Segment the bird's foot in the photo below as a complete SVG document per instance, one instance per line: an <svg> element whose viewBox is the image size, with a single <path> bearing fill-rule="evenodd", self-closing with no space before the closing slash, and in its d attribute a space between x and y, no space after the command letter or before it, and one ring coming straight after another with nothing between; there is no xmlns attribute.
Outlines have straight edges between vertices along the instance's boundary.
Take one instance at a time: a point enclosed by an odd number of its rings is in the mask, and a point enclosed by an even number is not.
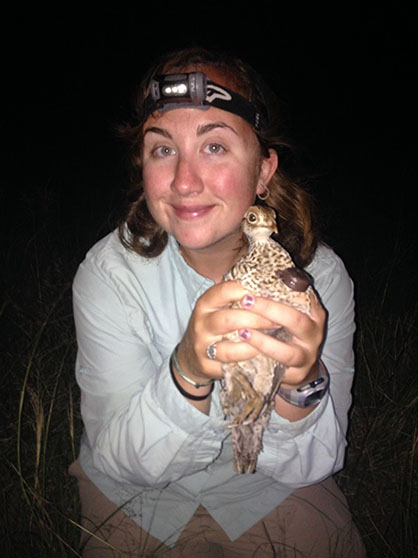
<svg viewBox="0 0 418 558"><path fill-rule="evenodd" d="M256 468L257 461L257 457L247 458L248 459L236 457L234 459L234 471L239 474L251 474L255 472Z"/></svg>
<svg viewBox="0 0 418 558"><path fill-rule="evenodd" d="M264 406L265 400L264 396L261 394L256 392L247 378L242 373L236 373L232 375L229 387L229 397L232 402L237 403L244 403L245 405L241 412L236 414L231 422L230 426L241 424L245 425L253 423L258 417Z"/></svg>

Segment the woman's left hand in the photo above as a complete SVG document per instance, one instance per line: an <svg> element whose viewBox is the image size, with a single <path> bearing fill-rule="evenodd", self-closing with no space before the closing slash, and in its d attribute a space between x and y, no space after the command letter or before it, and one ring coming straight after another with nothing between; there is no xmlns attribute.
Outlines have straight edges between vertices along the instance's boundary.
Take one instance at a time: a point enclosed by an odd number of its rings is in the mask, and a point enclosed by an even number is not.
<svg viewBox="0 0 418 558"><path fill-rule="evenodd" d="M318 360L319 350L323 340L327 314L313 292L310 296L311 302L311 312L310 316L284 303L277 302L261 297L254 297L254 304L249 306L247 301L245 308L250 311L258 314L287 329L292 339L288 342L279 341L271 336L255 329L247 329L240 332L242 339L254 348L254 354L250 358L260 352L266 354L287 367L282 383L282 387L291 388L306 382Z"/></svg>

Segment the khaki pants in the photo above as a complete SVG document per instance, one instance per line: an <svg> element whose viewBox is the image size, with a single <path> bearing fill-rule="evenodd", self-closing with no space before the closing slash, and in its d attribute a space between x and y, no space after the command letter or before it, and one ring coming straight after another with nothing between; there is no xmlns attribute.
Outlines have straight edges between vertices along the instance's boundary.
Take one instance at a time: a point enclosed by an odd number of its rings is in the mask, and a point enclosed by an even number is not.
<svg viewBox="0 0 418 558"><path fill-rule="evenodd" d="M324 558L333 557L362 558L366 555L360 535L354 524L344 496L331 477L319 484L296 490L274 510L232 543L228 537L202 506L198 508L182 533L175 547L171 549L144 531L101 493L85 474L76 461L70 468L70 474L77 478L81 499L82 523L85 528L94 533L95 537L82 533L83 558L140 557L189 558L246 558L301 557Z"/></svg>

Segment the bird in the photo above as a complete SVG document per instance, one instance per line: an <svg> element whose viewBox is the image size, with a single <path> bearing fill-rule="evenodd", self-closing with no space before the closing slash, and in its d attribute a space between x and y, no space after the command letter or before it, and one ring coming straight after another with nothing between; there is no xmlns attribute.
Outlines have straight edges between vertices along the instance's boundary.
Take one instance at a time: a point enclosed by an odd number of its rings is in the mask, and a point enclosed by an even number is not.
<svg viewBox="0 0 418 558"><path fill-rule="evenodd" d="M274 405L274 399L286 370L285 366L266 355L260 353L253 358L243 361L222 363L222 374L220 396L221 404L231 432L234 459L233 466L236 473L255 473L258 456L263 448L262 440L264 431L269 422ZM224 281L239 281L251 294L286 303L309 315L313 281L309 274L296 266L287 250L270 236L274 233L278 234L275 210L267 206L253 205L248 208L242 221L242 230L248 241L248 250L223 277ZM262 331L286 343L292 337L285 327L279 327ZM238 342L242 340L236 330L223 337ZM241 307L240 302L233 302L230 306L236 308Z"/></svg>

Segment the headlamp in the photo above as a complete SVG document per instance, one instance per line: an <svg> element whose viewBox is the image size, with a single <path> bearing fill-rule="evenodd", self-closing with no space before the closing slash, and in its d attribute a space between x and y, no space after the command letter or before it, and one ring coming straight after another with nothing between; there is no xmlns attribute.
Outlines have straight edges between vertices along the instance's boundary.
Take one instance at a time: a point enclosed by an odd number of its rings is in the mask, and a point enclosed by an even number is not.
<svg viewBox="0 0 418 558"><path fill-rule="evenodd" d="M150 84L150 92L144 102L143 108L145 118L155 111L163 112L179 108L195 108L206 110L212 106L241 116L257 130L264 128L267 122L266 113L261 113L255 106L242 96L235 92L208 79L203 72L194 72L185 74L168 74L154 77Z"/></svg>

